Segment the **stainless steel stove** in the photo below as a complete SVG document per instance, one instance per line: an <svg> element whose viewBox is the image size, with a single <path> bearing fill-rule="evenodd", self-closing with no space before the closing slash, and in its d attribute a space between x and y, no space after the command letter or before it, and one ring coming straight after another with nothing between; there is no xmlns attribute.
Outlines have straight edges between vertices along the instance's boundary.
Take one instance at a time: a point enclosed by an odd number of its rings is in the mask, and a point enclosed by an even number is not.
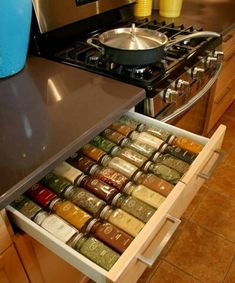
<svg viewBox="0 0 235 283"><path fill-rule="evenodd" d="M36 18L31 41L34 50L39 55L79 68L145 88L147 99L135 107L137 112L166 121L176 122L199 101L205 100L203 105L204 113L199 115L205 115L209 97L208 92L218 76L221 66L223 55L220 50L221 38L206 37L190 39L174 45L166 51L166 56L161 60L148 65L128 65L128 61L125 65L109 62L103 53L86 43L88 38L96 38L105 31L122 27L131 27L134 23L135 27L154 30L165 34L170 41L184 35L192 34L198 31L192 26L176 25L172 23L168 24L147 18L137 19L133 17L133 1L123 0L116 0L112 3L104 0L94 1L87 0L83 1L74 1L70 0L57 3L53 12L53 0L48 0L48 6L41 0L33 0ZM190 130L201 133L203 132L203 125Z"/></svg>

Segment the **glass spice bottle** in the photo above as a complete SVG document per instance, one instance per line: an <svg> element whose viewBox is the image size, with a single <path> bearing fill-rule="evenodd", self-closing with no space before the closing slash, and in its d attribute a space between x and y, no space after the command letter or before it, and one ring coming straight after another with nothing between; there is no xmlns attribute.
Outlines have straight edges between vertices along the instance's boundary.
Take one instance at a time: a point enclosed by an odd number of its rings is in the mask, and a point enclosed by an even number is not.
<svg viewBox="0 0 235 283"><path fill-rule="evenodd" d="M127 137L134 131L134 129L122 123L118 122L116 122L112 123L109 127L110 128L113 130L114 130Z"/></svg>
<svg viewBox="0 0 235 283"><path fill-rule="evenodd" d="M196 159L197 155L181 148L176 146L171 146L167 144L164 144L159 150L160 152L164 154L168 153L173 156L186 162L189 164L193 164L191 163Z"/></svg>
<svg viewBox="0 0 235 283"><path fill-rule="evenodd" d="M78 177L82 175L83 173L79 170L76 168L72 166L68 163L64 161L61 164L54 168L53 173L56 174L56 175L64 178L73 184L75 184Z"/></svg>
<svg viewBox="0 0 235 283"><path fill-rule="evenodd" d="M72 156L68 159L67 158L67 162L76 168L82 171L83 173L88 174L89 171L92 166L96 164L96 162L89 158L79 153L76 153L76 154Z"/></svg>
<svg viewBox="0 0 235 283"><path fill-rule="evenodd" d="M74 249L95 263L106 270L109 271L118 259L119 259L120 255L115 251L110 248L94 237L92 236L85 235L81 233L74 239L72 246Z"/></svg>
<svg viewBox="0 0 235 283"><path fill-rule="evenodd" d="M128 213L119 208L112 208L108 205L101 211L100 218L105 220L116 226L130 235L134 237L136 237L138 234L142 229L144 227L144 223Z"/></svg>
<svg viewBox="0 0 235 283"><path fill-rule="evenodd" d="M110 153L112 149L116 146L116 144L110 141L99 135L97 135L97 136L93 138L90 142L90 144L91 144L97 147L98 148L99 148L107 153Z"/></svg>
<svg viewBox="0 0 235 283"><path fill-rule="evenodd" d="M122 144L121 146L123 146L131 149L147 157L147 158L151 158L156 152L157 151L156 148L150 145L136 140L134 141L130 139L126 139Z"/></svg>
<svg viewBox="0 0 235 283"><path fill-rule="evenodd" d="M41 179L40 183L44 185L44 186L53 190L57 195L62 196L65 189L71 185L71 182L70 182L63 178L59 176L58 176L51 172L52 173L47 174L43 179Z"/></svg>
<svg viewBox="0 0 235 283"><path fill-rule="evenodd" d="M86 176L84 175L79 181L77 185L83 187L95 195L110 204L113 198L118 192L119 191L115 188L93 176Z"/></svg>
<svg viewBox="0 0 235 283"><path fill-rule="evenodd" d="M129 183L130 183L128 178L122 174L116 171L111 168L100 166L93 166L90 171L90 174L93 175L100 180L104 182L117 189L118 191L122 191L124 187L129 185Z"/></svg>
<svg viewBox="0 0 235 283"><path fill-rule="evenodd" d="M41 184L38 183L34 185L24 193L32 199L43 208L46 209L48 209L49 205L50 205L51 201L57 198L57 195L53 192Z"/></svg>
<svg viewBox="0 0 235 283"><path fill-rule="evenodd" d="M145 143L153 147L157 150L164 144L164 141L157 137L153 136L150 134L146 132L143 132L139 133L135 131L130 136L131 139L135 141L139 141L140 142Z"/></svg>
<svg viewBox="0 0 235 283"><path fill-rule="evenodd" d="M183 137L175 137L174 139L170 139L168 142L169 144L177 146L183 149L193 153L195 154L199 154L203 148L203 146L202 145L197 143L190 139Z"/></svg>
<svg viewBox="0 0 235 283"><path fill-rule="evenodd" d="M90 158L96 162L99 163L108 156L104 150L98 148L91 144L86 144L78 151L83 154L89 158Z"/></svg>
<svg viewBox="0 0 235 283"><path fill-rule="evenodd" d="M130 127L135 130L139 131L143 131L146 126L144 123L142 123L136 119L133 118L127 115L123 115L118 121L120 123L122 123Z"/></svg>
<svg viewBox="0 0 235 283"><path fill-rule="evenodd" d="M174 187L173 185L165 180L162 179L153 174L149 173L145 174L143 172L143 174L139 176L136 180L136 183L139 185L143 185L149 188L166 197L167 197Z"/></svg>
<svg viewBox="0 0 235 283"><path fill-rule="evenodd" d="M165 198L165 197L143 185L135 185L133 184L125 189L124 192L125 193L134 197L140 200L157 209L157 207L158 209L163 202L164 202Z"/></svg>
<svg viewBox="0 0 235 283"><path fill-rule="evenodd" d="M112 149L111 154L113 156L119 157L124 160L131 163L132 164L139 168L140 168L145 165L148 160L148 158L135 151L131 149L126 147L122 148L121 148L117 146Z"/></svg>
<svg viewBox="0 0 235 283"><path fill-rule="evenodd" d="M106 222L101 222L101 221L97 219L92 219L86 228L86 233L90 233L103 242L108 245L115 250L120 253L123 253L127 248L129 246L133 239L130 235L119 229L115 226L110 223Z"/></svg>
<svg viewBox="0 0 235 283"><path fill-rule="evenodd" d="M34 221L36 223L53 235L58 239L65 243L67 243L78 234L78 230L73 227L70 225L65 221L55 214L50 214L45 211L41 211L35 216Z"/></svg>
<svg viewBox="0 0 235 283"><path fill-rule="evenodd" d="M169 154L162 154L158 152L155 156L153 160L154 162L158 164L158 163L163 164L171 168L176 170L177 171L181 174L184 175L182 174L186 173L189 168L189 164Z"/></svg>
<svg viewBox="0 0 235 283"><path fill-rule="evenodd" d="M106 159L105 162L102 162L102 165L106 166L120 173L130 179L132 178L135 179L135 177L140 175L141 173L138 167L118 157L110 157Z"/></svg>
<svg viewBox="0 0 235 283"><path fill-rule="evenodd" d="M106 202L97 197L93 194L86 190L80 187L71 186L66 189L64 193L64 197L86 211L94 217L98 216L105 205L106 207Z"/></svg>
<svg viewBox="0 0 235 283"><path fill-rule="evenodd" d="M172 138L176 137L173 135L168 131L164 129L158 127L154 125L147 125L144 130L146 132L166 142L171 138Z"/></svg>
<svg viewBox="0 0 235 283"><path fill-rule="evenodd" d="M53 200L50 205L49 208L59 216L65 220L79 230L81 230L88 221L92 218L91 215L86 212L68 200L63 200L59 198Z"/></svg>
<svg viewBox="0 0 235 283"><path fill-rule="evenodd" d="M118 145L122 145L120 144L125 141L127 139L126 136L123 135L118 132L113 130L109 128L108 128L104 130L101 134L103 137L109 140Z"/></svg>
<svg viewBox="0 0 235 283"><path fill-rule="evenodd" d="M112 204L113 206L121 208L124 211L135 217L145 223L150 219L155 212L156 210L147 204L139 200L134 197L122 194L119 193L119 194L115 196L112 202Z"/></svg>
<svg viewBox="0 0 235 283"><path fill-rule="evenodd" d="M181 174L177 171L163 164L159 163L155 163L149 162L150 163L146 164L147 168L147 170L143 169L145 171L151 172L158 176L159 177L173 184L175 184L180 180L181 176Z"/></svg>
<svg viewBox="0 0 235 283"><path fill-rule="evenodd" d="M33 219L36 214L40 211L42 211L42 208L35 203L31 200L25 196L23 195L21 195L11 203L12 208L13 207L20 212L25 216L30 219Z"/></svg>

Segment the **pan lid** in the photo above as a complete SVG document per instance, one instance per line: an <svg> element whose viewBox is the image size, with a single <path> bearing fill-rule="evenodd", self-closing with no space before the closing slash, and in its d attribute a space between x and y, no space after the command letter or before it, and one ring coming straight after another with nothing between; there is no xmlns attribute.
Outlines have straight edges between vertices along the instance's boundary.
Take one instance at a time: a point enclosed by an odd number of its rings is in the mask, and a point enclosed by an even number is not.
<svg viewBox="0 0 235 283"><path fill-rule="evenodd" d="M101 34L99 37L100 42L105 45L109 47L121 49L126 50L144 50L153 49L164 45L169 41L166 35L155 30L148 29L142 28L136 28L134 23L130 28L120 28L107 31Z"/></svg>

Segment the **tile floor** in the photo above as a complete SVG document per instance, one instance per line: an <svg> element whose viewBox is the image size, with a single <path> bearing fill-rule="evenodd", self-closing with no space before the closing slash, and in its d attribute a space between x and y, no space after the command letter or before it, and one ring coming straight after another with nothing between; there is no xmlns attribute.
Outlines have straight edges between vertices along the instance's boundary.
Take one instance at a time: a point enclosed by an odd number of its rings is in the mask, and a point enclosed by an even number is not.
<svg viewBox="0 0 235 283"><path fill-rule="evenodd" d="M235 283L235 104L234 102L217 124L223 124L227 126L223 147L225 153L224 158L211 177L200 190L182 217L182 221L173 238L161 254L154 266L146 271L139 280L138 283L228 283Z"/></svg>

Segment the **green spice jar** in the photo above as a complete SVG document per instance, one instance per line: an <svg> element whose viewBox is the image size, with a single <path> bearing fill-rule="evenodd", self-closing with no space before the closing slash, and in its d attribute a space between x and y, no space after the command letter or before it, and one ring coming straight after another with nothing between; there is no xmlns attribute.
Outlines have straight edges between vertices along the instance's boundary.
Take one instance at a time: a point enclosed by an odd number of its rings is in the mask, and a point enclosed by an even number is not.
<svg viewBox="0 0 235 283"><path fill-rule="evenodd" d="M115 196L112 202L112 205L118 207L142 221L142 222L147 223L147 222L152 216L155 212L156 210L147 204L139 200L134 197L125 195L119 193L119 194Z"/></svg>
<svg viewBox="0 0 235 283"><path fill-rule="evenodd" d="M153 163L148 166L148 171L153 173L163 179L173 184L175 184L180 180L181 176L181 174L177 171L163 164L158 163L156 164Z"/></svg>
<svg viewBox="0 0 235 283"><path fill-rule="evenodd" d="M50 173L46 175L40 182L41 183L46 187L47 187L53 190L57 195L62 196L65 189L71 185L71 182L68 181L62 177L58 176L53 173Z"/></svg>
<svg viewBox="0 0 235 283"><path fill-rule="evenodd" d="M122 123L138 131L141 131L147 126L143 123L142 123L136 119L129 117L131 116L124 115L117 121L120 123Z"/></svg>
<svg viewBox="0 0 235 283"><path fill-rule="evenodd" d="M182 174L186 173L189 168L189 164L181 160L176 158L169 154L164 154L157 153L159 154L155 155L154 162L158 163L163 164L171 168L176 170L177 171L181 174Z"/></svg>
<svg viewBox="0 0 235 283"><path fill-rule="evenodd" d="M157 127L154 125L147 125L144 130L145 131L154 136L157 137L166 142L170 139L171 136L172 138L172 134L168 131L161 128Z"/></svg>
<svg viewBox="0 0 235 283"><path fill-rule="evenodd" d="M74 241L72 247L77 251L92 261L106 270L109 271L118 259L119 259L120 255L116 252L103 243L92 236L86 236L80 233Z"/></svg>
<svg viewBox="0 0 235 283"><path fill-rule="evenodd" d="M91 144L101 149L107 153L110 153L112 149L116 146L116 144L108 140L103 137L98 135L99 136L97 136L90 141L90 145Z"/></svg>
<svg viewBox="0 0 235 283"><path fill-rule="evenodd" d="M106 202L97 197L93 194L86 190L80 187L71 186L66 189L64 196L79 207L83 209L95 217L99 215L104 206L106 206Z"/></svg>

